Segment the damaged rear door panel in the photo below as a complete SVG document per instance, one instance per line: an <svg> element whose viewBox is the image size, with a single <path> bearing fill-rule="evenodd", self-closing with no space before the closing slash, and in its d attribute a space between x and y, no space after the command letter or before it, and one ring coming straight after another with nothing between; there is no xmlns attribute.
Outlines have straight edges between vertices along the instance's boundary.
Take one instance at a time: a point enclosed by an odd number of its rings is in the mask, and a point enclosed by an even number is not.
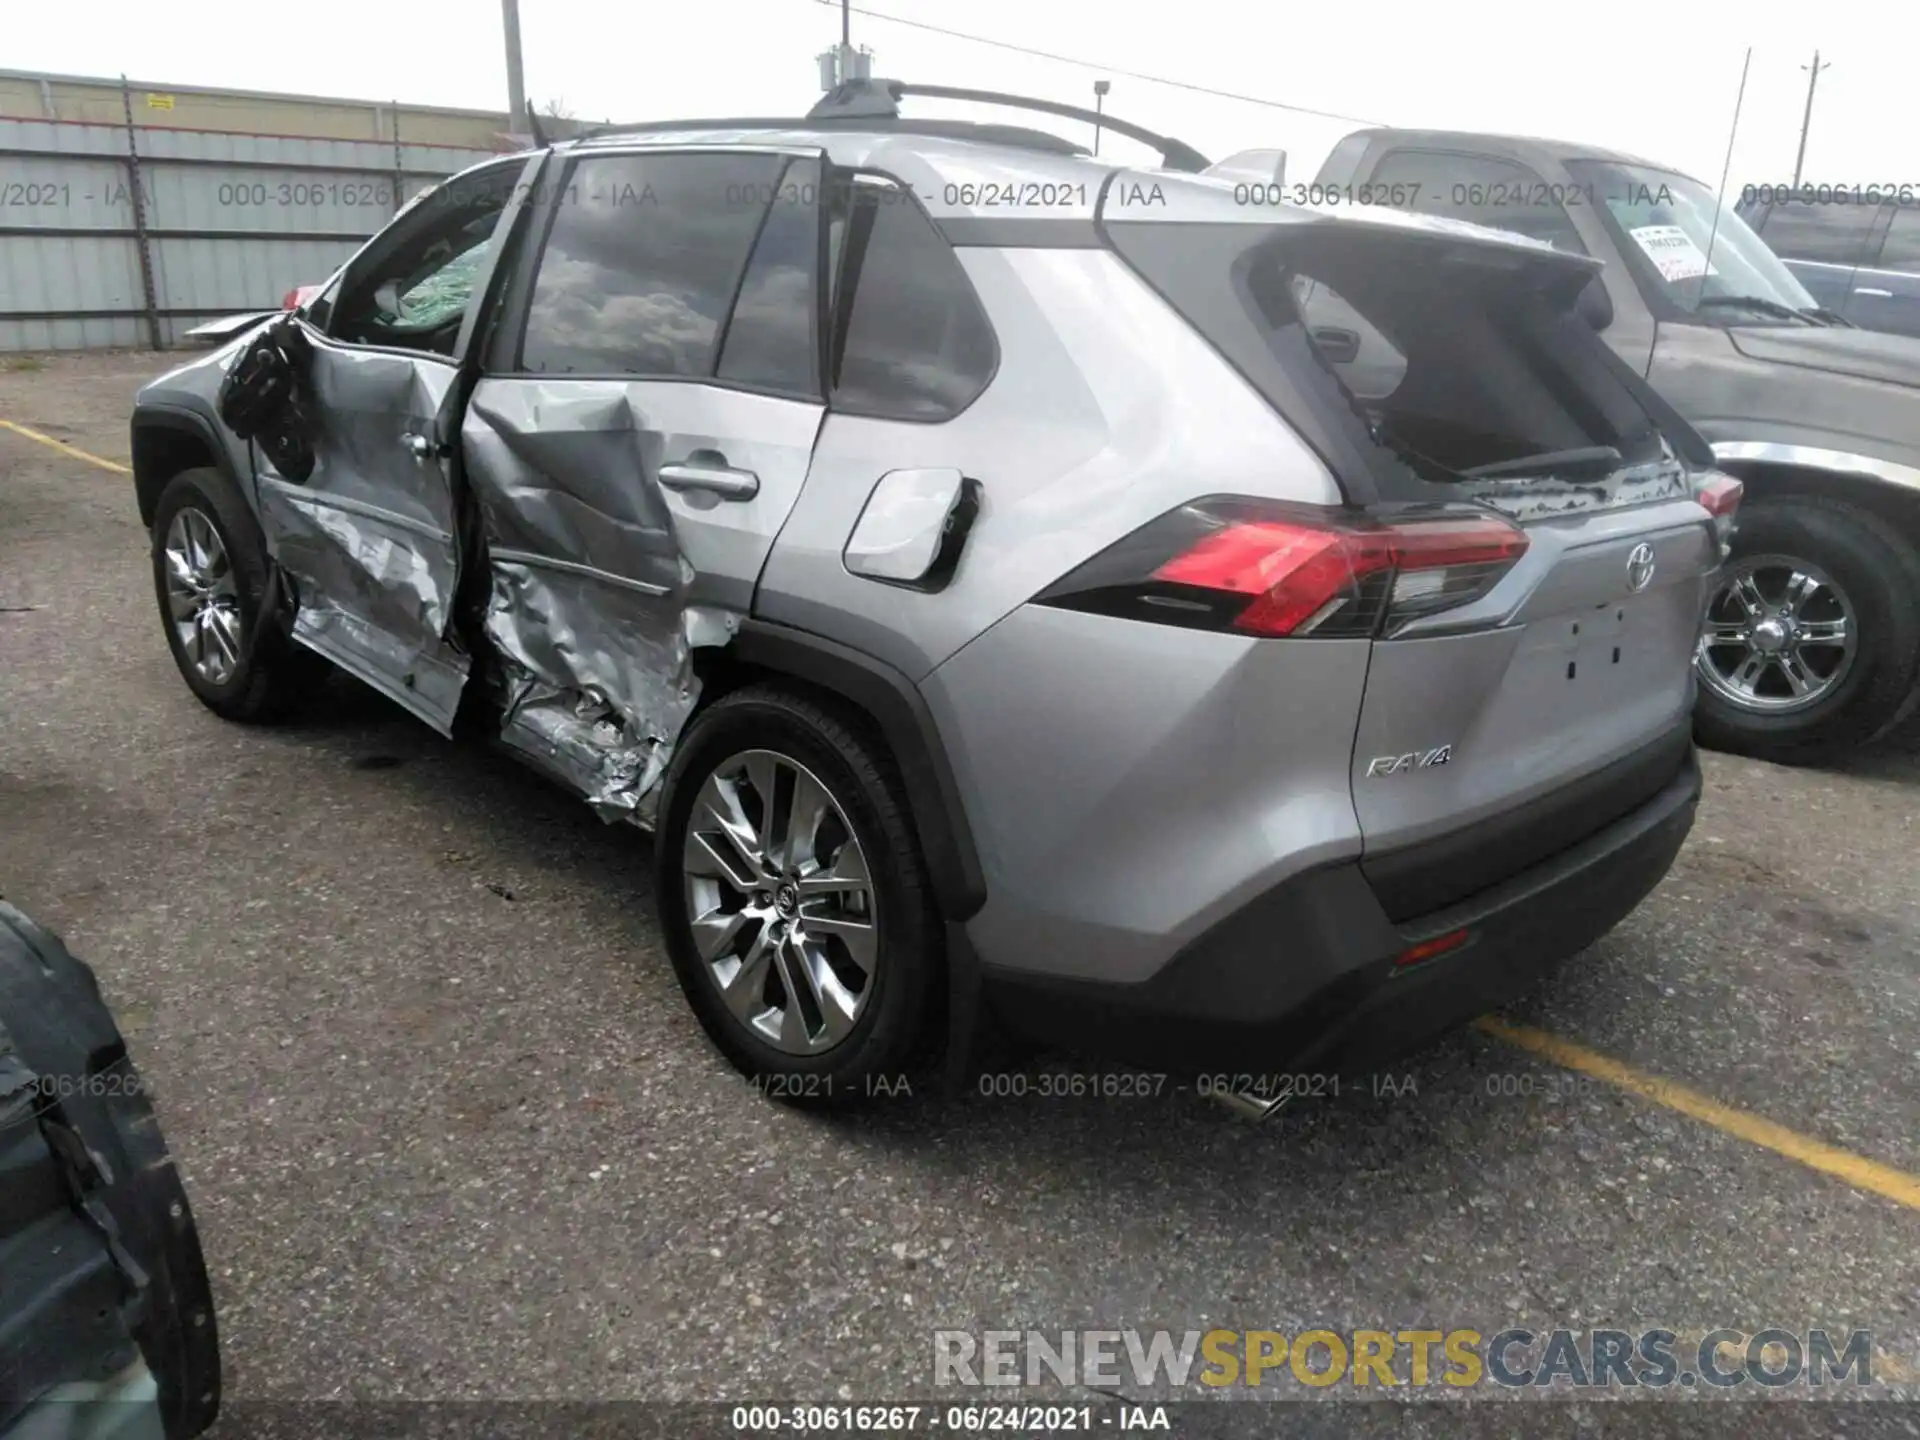
<svg viewBox="0 0 1920 1440"><path fill-rule="evenodd" d="M470 661L453 628L462 550L456 438L463 395L460 362L474 296L484 293L502 239L512 222L517 183L532 162L516 157L466 173L418 201L351 262L334 294L316 303L310 316L283 322L294 331L280 341L300 394L301 444L256 446L258 510L271 553L293 586L295 638L406 707L442 733L450 733Z"/></svg>
<svg viewBox="0 0 1920 1440"><path fill-rule="evenodd" d="M460 443L482 518L489 576L482 627L500 668L503 742L584 794L603 818L648 821L673 742L699 698L691 651L727 642L751 607L761 568L803 485L823 415L817 294L824 241L820 152L784 147L685 150L590 149L557 177L547 235L518 264L505 314L465 418Z"/></svg>

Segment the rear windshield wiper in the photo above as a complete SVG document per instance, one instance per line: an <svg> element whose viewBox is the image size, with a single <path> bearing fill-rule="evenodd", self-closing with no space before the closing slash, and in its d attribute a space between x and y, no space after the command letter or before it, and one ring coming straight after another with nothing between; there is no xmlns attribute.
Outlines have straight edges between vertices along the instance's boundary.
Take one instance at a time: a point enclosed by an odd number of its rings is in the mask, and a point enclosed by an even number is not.
<svg viewBox="0 0 1920 1440"><path fill-rule="evenodd" d="M1742 307L1787 320L1812 321L1813 317L1803 311L1765 297L1740 295L1702 297L1697 303L1696 309L1702 310L1712 307Z"/></svg>
<svg viewBox="0 0 1920 1440"><path fill-rule="evenodd" d="M1464 477L1474 479L1598 470L1609 472L1620 467L1624 461L1621 452L1612 446L1596 446L1540 453L1465 469L1458 472Z"/></svg>

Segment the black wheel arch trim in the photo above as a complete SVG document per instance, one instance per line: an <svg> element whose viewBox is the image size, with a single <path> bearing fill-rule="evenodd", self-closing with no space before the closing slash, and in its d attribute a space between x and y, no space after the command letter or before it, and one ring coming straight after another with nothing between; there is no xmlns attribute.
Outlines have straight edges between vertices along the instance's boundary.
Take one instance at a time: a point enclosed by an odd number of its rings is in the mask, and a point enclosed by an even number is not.
<svg viewBox="0 0 1920 1440"><path fill-rule="evenodd" d="M130 442L135 484L144 523L151 523L152 508L165 484L155 484L141 469L141 432L160 430L189 434L203 442L211 457L212 464L229 480L240 486L240 477L235 474L229 451L221 439L218 423L211 416L189 406L148 401L135 407L130 422ZM246 495L248 487L241 485L241 493Z"/></svg>
<svg viewBox="0 0 1920 1440"><path fill-rule="evenodd" d="M963 922L979 911L986 899L985 879L962 802L936 722L919 689L903 673L863 652L806 631L752 618L743 620L729 648L740 661L837 692L861 707L876 721L899 767L916 832L925 854L941 913L949 922Z"/></svg>

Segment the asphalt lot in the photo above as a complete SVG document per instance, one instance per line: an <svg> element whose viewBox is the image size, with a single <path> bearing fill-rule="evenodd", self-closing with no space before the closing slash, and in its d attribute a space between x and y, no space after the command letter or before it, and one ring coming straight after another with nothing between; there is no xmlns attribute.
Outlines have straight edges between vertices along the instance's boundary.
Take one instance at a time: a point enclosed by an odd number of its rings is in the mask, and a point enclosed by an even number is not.
<svg viewBox="0 0 1920 1440"><path fill-rule="evenodd" d="M219 1305L229 1398L897 1398L931 1393L931 1330L953 1328L1593 1327L1872 1329L1888 1375L1920 1397L1920 1210L1480 1032L1465 1032L1406 1062L1418 1093L1303 1101L1257 1128L1183 1093L1148 1099L913 1098L853 1119L811 1119L755 1098L708 1047L679 996L652 920L647 837L603 823L503 757L455 748L345 679L299 724L248 730L215 719L180 684L161 636L130 478L0 427L0 890L96 965L150 1080L196 1207ZM1640 911L1507 1017L1912 1177L1920 1174L1920 751L1866 755L1838 771L1794 771L1709 755L1702 817L1675 871ZM0 363L0 417L124 466L129 399L162 358L120 355Z"/></svg>

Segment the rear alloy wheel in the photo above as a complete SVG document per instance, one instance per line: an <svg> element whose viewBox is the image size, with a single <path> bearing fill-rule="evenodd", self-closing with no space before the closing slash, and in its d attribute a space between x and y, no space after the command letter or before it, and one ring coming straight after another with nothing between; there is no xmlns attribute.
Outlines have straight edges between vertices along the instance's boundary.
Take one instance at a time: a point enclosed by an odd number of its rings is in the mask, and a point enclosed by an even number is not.
<svg viewBox="0 0 1920 1440"><path fill-rule="evenodd" d="M1751 503L1741 509L1729 560L1713 585L1695 658L1699 684L1695 731L1705 746L1784 763L1827 760L1879 738L1899 724L1920 703L1920 555L1886 523L1852 505L1799 495Z"/></svg>
<svg viewBox="0 0 1920 1440"><path fill-rule="evenodd" d="M906 1093L927 1053L941 964L941 930L930 884L893 760L859 717L774 685L755 686L721 697L690 724L667 775L656 836L656 888L667 945L683 990L711 1039L768 1096L801 1106L830 1107Z"/></svg>
<svg viewBox="0 0 1920 1440"><path fill-rule="evenodd" d="M851 1033L874 990L880 954L874 899L864 852L840 806L820 780L793 758L766 749L732 755L708 774L695 804L683 846L684 883L690 931L708 976L735 1019L783 1054L812 1055L831 1050Z"/></svg>

